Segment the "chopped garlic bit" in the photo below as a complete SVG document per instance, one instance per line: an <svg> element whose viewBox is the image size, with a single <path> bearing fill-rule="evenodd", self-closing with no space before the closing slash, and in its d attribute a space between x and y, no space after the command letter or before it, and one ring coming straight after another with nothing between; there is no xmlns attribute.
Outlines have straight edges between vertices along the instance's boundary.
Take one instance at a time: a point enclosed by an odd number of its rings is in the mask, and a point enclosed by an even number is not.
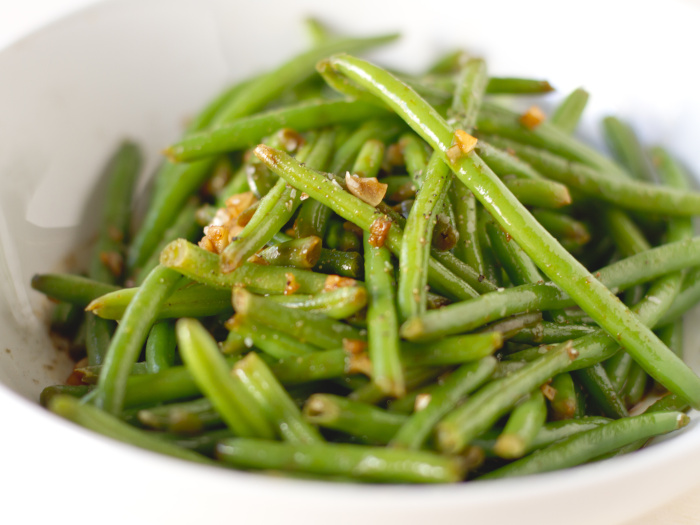
<svg viewBox="0 0 700 525"><path fill-rule="evenodd" d="M376 177L366 178L362 178L356 175L353 175L347 172L345 178L346 185L349 192L359 198L363 201L375 207L382 202L388 188L388 184L380 183Z"/></svg>
<svg viewBox="0 0 700 525"><path fill-rule="evenodd" d="M376 248L383 247L391 227L392 221L386 217L382 216L374 220L370 226L370 233L369 244Z"/></svg>
<svg viewBox="0 0 700 525"><path fill-rule="evenodd" d="M354 339L343 338L342 343L345 351L351 354L358 354L366 351L368 346L367 342L362 340Z"/></svg>
<svg viewBox="0 0 700 525"><path fill-rule="evenodd" d="M454 135L454 143L446 152L446 154L450 163L455 163L462 157L469 154L476 147L477 139L473 136L460 129L456 129Z"/></svg>
<svg viewBox="0 0 700 525"><path fill-rule="evenodd" d="M292 273L285 273L286 283L284 291L284 295L291 295L300 289L301 286L296 279L295 275Z"/></svg>
<svg viewBox="0 0 700 525"><path fill-rule="evenodd" d="M324 292L332 291L339 288L354 286L356 285L356 281L352 278L342 277L338 275L329 275L326 279L324 285Z"/></svg>
<svg viewBox="0 0 700 525"><path fill-rule="evenodd" d="M550 385L548 384L544 384L546 385L542 385L540 389L543 394L549 401L553 401L557 393L556 389Z"/></svg>
<svg viewBox="0 0 700 525"><path fill-rule="evenodd" d="M421 393L416 396L414 404L414 412L418 412L426 408L429 404L431 400L431 395L428 393Z"/></svg>
<svg viewBox="0 0 700 525"><path fill-rule="evenodd" d="M203 229L204 237L199 241L199 246L208 251L219 254L242 230L243 226L238 224L237 221L239 216L257 202L255 195L251 191L239 194L233 195L226 200L225 207L218 209L210 224Z"/></svg>
<svg viewBox="0 0 700 525"><path fill-rule="evenodd" d="M476 146L477 142L477 138L467 133L464 130L458 129L454 132L455 144L459 147L463 154L466 155L473 151Z"/></svg>
<svg viewBox="0 0 700 525"><path fill-rule="evenodd" d="M541 109L537 106L531 106L519 119L521 124L527 128L531 130L535 129L538 126L546 119L545 115Z"/></svg>

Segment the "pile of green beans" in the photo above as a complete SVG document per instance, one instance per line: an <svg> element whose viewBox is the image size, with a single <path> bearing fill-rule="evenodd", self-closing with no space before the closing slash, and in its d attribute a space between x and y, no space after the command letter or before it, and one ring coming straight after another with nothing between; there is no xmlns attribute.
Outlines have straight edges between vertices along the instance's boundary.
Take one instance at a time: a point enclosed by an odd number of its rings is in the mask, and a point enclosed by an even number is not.
<svg viewBox="0 0 700 525"><path fill-rule="evenodd" d="M700 378L682 361L683 314L699 301L700 239L693 236L692 216L700 215L700 194L691 190L687 173L663 147L644 148L628 123L610 116L603 123L612 159L573 136L589 97L581 88L561 100L549 117L524 103L554 90L546 80L489 77L486 61L461 52L442 57L422 75L395 73L348 54L392 41L396 37L338 38L315 20L308 24L313 43L310 49L276 69L228 88L196 117L181 140L165 149L167 159L157 174L151 204L138 230L129 230L132 193L141 162L136 145L121 145L105 172L110 189L91 258L83 273L35 275L31 285L56 303L51 330L68 341L78 362L65 384L46 387L40 402L56 413L90 429L149 450L205 464L329 480L386 483L445 483L526 475L566 468L637 450L654 437L686 426L689 408L700 409Z"/></svg>

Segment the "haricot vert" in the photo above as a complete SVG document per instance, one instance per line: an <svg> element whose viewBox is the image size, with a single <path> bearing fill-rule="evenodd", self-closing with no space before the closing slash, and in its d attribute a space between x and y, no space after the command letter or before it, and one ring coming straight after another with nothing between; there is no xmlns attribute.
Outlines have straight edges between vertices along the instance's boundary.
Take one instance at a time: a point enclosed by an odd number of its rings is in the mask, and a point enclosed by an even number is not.
<svg viewBox="0 0 700 525"><path fill-rule="evenodd" d="M453 483L475 478L492 479L559 469L639 449L648 439L686 426L688 407L700 408L700 380L682 361L683 314L700 300L700 238L692 237L691 216L700 214L700 194L688 189L688 175L662 146L646 150L629 123L613 116L604 119L603 130L614 159L573 137L589 97L581 88L561 99L550 116L530 101L553 91L547 80L489 76L487 61L458 51L440 59L422 75L391 71L344 53L390 42L395 35L346 39L314 19L307 24L313 46L276 69L227 88L193 120L180 141L164 149L168 159L158 171L150 204L138 229L131 231L128 219L140 163L137 146L125 141L105 172L110 189L89 266L72 274L35 275L32 286L56 302L51 327L79 361L65 384L46 387L41 404L76 423L119 440L186 460L248 470L269 470L318 479L390 483ZM640 416L640 402L664 390L666 395Z"/></svg>

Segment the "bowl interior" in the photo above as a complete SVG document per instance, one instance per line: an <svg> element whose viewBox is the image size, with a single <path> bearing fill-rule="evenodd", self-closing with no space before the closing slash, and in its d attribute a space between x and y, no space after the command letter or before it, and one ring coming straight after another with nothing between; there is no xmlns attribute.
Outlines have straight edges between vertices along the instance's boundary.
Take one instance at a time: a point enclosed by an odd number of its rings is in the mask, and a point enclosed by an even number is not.
<svg viewBox="0 0 700 525"><path fill-rule="evenodd" d="M65 355L55 352L45 331L47 302L28 287L32 274L57 270L69 265L75 250L93 235L104 187L99 175L104 161L122 138L130 137L142 144L147 158L147 174L152 172L160 161L159 150L180 135L184 121L227 83L273 66L306 45L301 20L309 13L350 34L399 30L405 35L400 43L372 54L374 59L417 72L440 53L461 46L487 57L492 74L548 78L560 92L540 102L549 106L569 90L582 85L593 94L580 134L597 144L599 118L612 112L634 123L645 141L664 143L688 165L700 171L700 151L693 140L700 127L700 107L695 90L694 50L700 46L700 34L694 30L700 11L687 3L671 2L662 14L651 1L634 2L635 24L620 26L632 4L589 1L572 26L569 8L556 1L516 2L456 2L436 0L427 5L362 0L341 4L313 1L244 3L215 0L126 0L101 4L56 23L0 52L0 93L0 251L0 309L0 383L29 400L36 400L43 386L63 382L71 365ZM699 368L697 323L689 323L686 352L693 367ZM145 176L138 199L144 200ZM649 27L655 27L655 38L649 38Z"/></svg>

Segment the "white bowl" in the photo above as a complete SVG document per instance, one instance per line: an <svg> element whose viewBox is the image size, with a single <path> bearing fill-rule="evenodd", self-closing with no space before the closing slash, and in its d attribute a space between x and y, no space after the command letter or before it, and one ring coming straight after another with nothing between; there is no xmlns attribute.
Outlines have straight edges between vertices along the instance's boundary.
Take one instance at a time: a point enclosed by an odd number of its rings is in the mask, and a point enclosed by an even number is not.
<svg viewBox="0 0 700 525"><path fill-rule="evenodd" d="M486 55L493 73L546 77L564 92L583 83L593 96L583 133L590 136L600 115L610 111L635 122L646 140L664 142L690 166L700 166L700 150L694 146L700 123L695 52L700 46L700 10L685 2L665 2L662 13L654 1L616 2L596 0L574 5L554 1L506 2L380 2L361 0L339 4L312 0L246 3L217 0L126 0L96 5L47 27L0 52L0 293L0 404L4 421L0 442L0 463L4 488L0 511L0 521L71 523L82 518L107 523L296 523L507 523L617 523L648 511L700 481L700 429L696 424L673 439L627 457L561 472L505 481L433 487L353 486L279 479L194 465L138 450L85 431L44 411L35 403L42 387L63 381L70 367L68 360L54 351L45 332L46 302L28 287L32 274L60 268L67 255L94 231L94 217L102 184L95 178L103 162L122 137L133 137L147 149L149 172L159 163L158 151L179 135L183 121L228 82L273 65L305 45L300 19L311 13L352 34L400 29L406 35L401 43L372 56L417 71L440 52L460 45ZM686 346L694 366L698 363L697 333L692 333Z"/></svg>

